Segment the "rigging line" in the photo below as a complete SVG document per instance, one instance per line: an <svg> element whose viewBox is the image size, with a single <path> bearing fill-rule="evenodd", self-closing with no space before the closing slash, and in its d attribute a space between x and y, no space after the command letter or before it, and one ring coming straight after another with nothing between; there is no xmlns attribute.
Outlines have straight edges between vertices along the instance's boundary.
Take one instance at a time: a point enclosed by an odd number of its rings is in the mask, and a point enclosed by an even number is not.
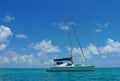
<svg viewBox="0 0 120 81"><path fill-rule="evenodd" d="M73 24L71 24L72 27L76 37L80 48L82 54L86 64L87 66L87 61L82 48L80 42L76 31L75 30L75 26L74 28Z"/></svg>

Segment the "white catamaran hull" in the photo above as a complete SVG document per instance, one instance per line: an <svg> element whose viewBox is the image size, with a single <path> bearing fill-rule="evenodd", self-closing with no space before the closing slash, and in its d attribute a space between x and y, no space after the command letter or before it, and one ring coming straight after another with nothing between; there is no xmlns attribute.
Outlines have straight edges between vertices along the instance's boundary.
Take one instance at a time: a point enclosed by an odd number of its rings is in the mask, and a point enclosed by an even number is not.
<svg viewBox="0 0 120 81"><path fill-rule="evenodd" d="M82 71L93 71L94 70L94 66L90 65L84 65L82 66L54 66L48 69L47 71L50 72L72 72L77 71L75 72Z"/></svg>

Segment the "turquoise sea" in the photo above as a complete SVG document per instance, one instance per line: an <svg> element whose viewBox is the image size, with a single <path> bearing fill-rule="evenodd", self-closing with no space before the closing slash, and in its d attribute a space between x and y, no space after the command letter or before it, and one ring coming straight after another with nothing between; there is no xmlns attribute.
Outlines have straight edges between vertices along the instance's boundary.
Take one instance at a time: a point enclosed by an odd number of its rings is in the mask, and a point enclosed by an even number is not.
<svg viewBox="0 0 120 81"><path fill-rule="evenodd" d="M120 81L120 68L96 68L95 71L87 72L46 72L47 69L39 68L3 68L5 69L1 68L0 71L0 81Z"/></svg>

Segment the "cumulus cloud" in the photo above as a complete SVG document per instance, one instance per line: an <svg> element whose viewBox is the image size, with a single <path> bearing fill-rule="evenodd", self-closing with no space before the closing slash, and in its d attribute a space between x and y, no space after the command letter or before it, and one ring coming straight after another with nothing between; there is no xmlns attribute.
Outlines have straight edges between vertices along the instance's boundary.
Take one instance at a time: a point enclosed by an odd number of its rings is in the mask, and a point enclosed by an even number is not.
<svg viewBox="0 0 120 81"><path fill-rule="evenodd" d="M89 45L86 49L88 52L89 53L96 55L98 55L99 54L98 49L95 45L91 44L89 44Z"/></svg>
<svg viewBox="0 0 120 81"><path fill-rule="evenodd" d="M0 66L4 67L8 66L9 67L43 67L50 66L48 65L52 63L50 62L52 62L50 58L47 58L47 56L41 54L35 57L35 56L32 55L34 54L28 54L30 55L25 54L23 55L15 53L17 52L11 51L9 51L4 54L5 55L0 56Z"/></svg>
<svg viewBox="0 0 120 81"><path fill-rule="evenodd" d="M60 52L60 50L58 46L56 46L52 45L52 41L51 40L47 41L43 40L43 41L36 43L32 43L30 46L34 49L40 51L44 53L51 53L56 52Z"/></svg>
<svg viewBox="0 0 120 81"><path fill-rule="evenodd" d="M92 55L98 55L99 53L98 49L95 45L91 44L89 44L87 48L82 48L84 53L85 57L89 59L90 57L91 59ZM79 48L73 48L73 55L82 55L81 49Z"/></svg>
<svg viewBox="0 0 120 81"><path fill-rule="evenodd" d="M107 42L106 46L100 47L100 49L99 49L102 54L115 53L120 53L120 42L119 41L115 41L111 39L108 39Z"/></svg>
<svg viewBox="0 0 120 81"><path fill-rule="evenodd" d="M11 22L16 19L14 17L9 15L6 15L2 18L0 18L2 21L7 22Z"/></svg>
<svg viewBox="0 0 120 81"><path fill-rule="evenodd" d="M3 43L1 44L0 45L0 51L4 50L7 46L8 45Z"/></svg>
<svg viewBox="0 0 120 81"><path fill-rule="evenodd" d="M58 46L55 46L53 45L51 40L46 41L44 40L38 43L33 43L30 45L33 49L38 50L38 55L36 56L32 54L17 54L17 53L13 51L9 51L4 54L0 56L0 66L5 66L9 65L7 66L18 67L44 67L48 66L53 63L53 58L48 57L46 53L60 52L60 48L59 50ZM120 51L117 49L120 49L120 43L119 41L115 41L111 39L107 39L106 45L98 47L93 44L90 43L86 48L83 48L84 53L87 59L91 59L94 55L99 55L101 58L106 59L107 59L107 54L115 54L113 55L120 53ZM84 62L83 57L81 57L81 51L79 47L77 48L73 48L73 57L77 58L75 60L77 59L77 61ZM67 49L70 50L69 46ZM80 54L80 58L78 57Z"/></svg>
<svg viewBox="0 0 120 81"><path fill-rule="evenodd" d="M47 53L55 53L60 52L60 50L58 46L53 45L51 40L45 41L47 40L43 40L43 41L37 43L33 43L30 45L28 46L30 47L38 51L38 52L37 56L32 54L28 55L23 55L22 53L22 55L12 52L10 53L9 51L9 55L3 56L0 57L1 59L1 63L5 64L6 63L16 67L16 66L19 67L47 67L53 63L53 58L55 57L51 57L51 58L47 56ZM13 60L14 58L14 62Z"/></svg>
<svg viewBox="0 0 120 81"><path fill-rule="evenodd" d="M24 34L16 34L16 37L20 39L22 39L29 38Z"/></svg>
<svg viewBox="0 0 120 81"><path fill-rule="evenodd" d="M7 47L8 39L12 34L12 33L9 27L7 27L3 25L1 25L0 28L0 51L6 48Z"/></svg>
<svg viewBox="0 0 120 81"><path fill-rule="evenodd" d="M110 54L114 55L112 54L117 55L120 53L120 42L119 41L115 41L111 39L107 39L106 45L104 46L102 46L98 47L93 44L92 43L87 46L86 48L82 48L85 56L87 59L93 58L91 57L95 55L108 54ZM79 47L77 48L73 48L73 55L82 55L81 52L80 48ZM103 57L104 59L108 56L102 55L102 59ZM68 49L69 52L70 50L70 48L66 48Z"/></svg>
<svg viewBox="0 0 120 81"><path fill-rule="evenodd" d="M53 64L53 58L50 58L45 54L41 52L39 52L38 55L39 61L40 59L40 64L47 65Z"/></svg>

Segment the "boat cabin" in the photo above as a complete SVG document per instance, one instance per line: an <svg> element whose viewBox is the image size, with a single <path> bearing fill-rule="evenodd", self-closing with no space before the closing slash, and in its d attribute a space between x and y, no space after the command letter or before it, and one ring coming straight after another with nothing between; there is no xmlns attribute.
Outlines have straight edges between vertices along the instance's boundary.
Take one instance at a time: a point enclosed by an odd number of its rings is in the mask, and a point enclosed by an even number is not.
<svg viewBox="0 0 120 81"><path fill-rule="evenodd" d="M72 59L73 58L70 57L66 58L54 59L54 64L55 66L62 65L63 65L63 64L67 66L71 66L72 65L72 61L71 63Z"/></svg>

